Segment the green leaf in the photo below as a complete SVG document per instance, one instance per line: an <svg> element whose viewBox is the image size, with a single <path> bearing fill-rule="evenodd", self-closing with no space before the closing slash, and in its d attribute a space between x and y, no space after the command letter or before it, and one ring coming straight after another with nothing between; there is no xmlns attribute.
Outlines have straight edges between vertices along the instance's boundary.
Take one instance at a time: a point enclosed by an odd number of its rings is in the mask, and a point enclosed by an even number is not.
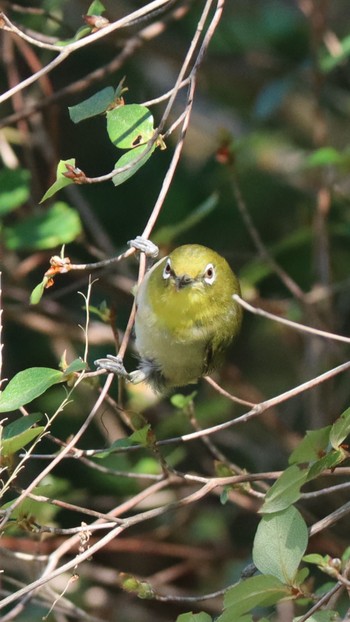
<svg viewBox="0 0 350 622"><path fill-rule="evenodd" d="M312 154L310 156L306 157L304 163L306 167L311 168L322 166L337 165L342 164L344 159L342 154L333 147L323 147L318 149Z"/></svg>
<svg viewBox="0 0 350 622"><path fill-rule="evenodd" d="M154 119L149 109L144 106L137 104L131 104L122 106L107 112L107 130L110 140L117 148L124 149L131 149L146 143L152 138L154 131Z"/></svg>
<svg viewBox="0 0 350 622"><path fill-rule="evenodd" d="M177 617L176 622L212 622L212 620L211 616L204 612L200 612L195 614L191 612L181 614Z"/></svg>
<svg viewBox="0 0 350 622"><path fill-rule="evenodd" d="M310 481L315 478L319 476L324 470L333 468L342 462L346 457L345 451L340 450L333 450L325 456L313 464L310 468L308 474L307 481Z"/></svg>
<svg viewBox="0 0 350 622"><path fill-rule="evenodd" d="M67 169L66 164L76 167L76 162L75 158L71 158L67 160L60 160L57 167L56 174L56 180L45 193L40 202L43 203L47 199L53 196L57 192L63 188L74 183L72 179L67 178L63 173L67 173Z"/></svg>
<svg viewBox="0 0 350 622"><path fill-rule="evenodd" d="M316 612L312 615L307 618L308 622L333 622L338 621L340 620L339 613L339 612L332 610L321 610L323 611L318 611ZM303 616L299 616L294 618L293 617L293 622L298 622Z"/></svg>
<svg viewBox="0 0 350 622"><path fill-rule="evenodd" d="M100 452L93 457L96 459L103 459L107 457L111 454L116 453L120 450L130 447L135 444L127 438L123 438L115 441L107 448L102 452Z"/></svg>
<svg viewBox="0 0 350 622"><path fill-rule="evenodd" d="M39 426L33 429L33 425L43 417L40 413L36 413L27 416L23 416L7 425L3 427L0 426L2 434L0 441L0 452L2 456L6 456L14 454L17 451L25 446L35 438L42 433L45 427Z"/></svg>
<svg viewBox="0 0 350 622"><path fill-rule="evenodd" d="M18 436L25 432L30 428L36 423L42 419L42 413L34 413L29 415L20 417L7 425L3 427L2 440L9 440Z"/></svg>
<svg viewBox="0 0 350 622"><path fill-rule="evenodd" d="M141 581L134 576L130 574L125 573L121 573L121 586L124 590L128 592L133 593L138 597L142 599L153 599L155 595L152 587L149 583L145 581Z"/></svg>
<svg viewBox="0 0 350 622"><path fill-rule="evenodd" d="M115 169L121 168L125 166L130 164L130 168L123 172L116 173L112 179L115 186L120 185L129 179L148 161L156 147L155 145L152 145L152 148L149 149L148 145L142 145L135 148L122 155L120 159L115 163ZM145 152L145 156L141 157L143 152ZM134 161L136 161L134 165L133 164Z"/></svg>
<svg viewBox="0 0 350 622"><path fill-rule="evenodd" d="M48 281L45 278L42 282L37 285L31 293L30 298L30 303L34 305L39 303L44 293L45 289L45 283Z"/></svg>
<svg viewBox="0 0 350 622"><path fill-rule="evenodd" d="M347 410L343 412L341 416L336 420L332 427L330 435L330 442L333 448L337 450L350 433L350 407Z"/></svg>
<svg viewBox="0 0 350 622"><path fill-rule="evenodd" d="M164 226L155 232L153 239L155 244L160 245L166 245L172 242L177 237L197 225L208 215L214 210L218 203L218 194L213 194L196 208L185 218L181 220L177 220L174 224Z"/></svg>
<svg viewBox="0 0 350 622"><path fill-rule="evenodd" d="M6 441L0 441L1 456L8 456L12 455L18 451L18 450L23 448L43 432L45 428L42 426L37 426L36 428L32 428L17 437L17 438Z"/></svg>
<svg viewBox="0 0 350 622"><path fill-rule="evenodd" d="M89 7L87 14L87 15L91 16L92 15L100 15L106 10L104 5L103 4L100 0L94 0Z"/></svg>
<svg viewBox="0 0 350 622"><path fill-rule="evenodd" d="M11 513L11 520L15 519L21 521L28 519L33 518L38 522L42 524L51 523L60 508L49 503L32 499L24 498L19 504ZM45 497L54 498L69 490L69 484L65 480L50 476L45 478L43 483L32 490L33 494L38 495L44 495ZM6 509L10 507L16 499L15 499L5 504L2 509Z"/></svg>
<svg viewBox="0 0 350 622"><path fill-rule="evenodd" d="M348 562L346 561L350 560L350 546L346 548L342 555L342 558L343 562Z"/></svg>
<svg viewBox="0 0 350 622"><path fill-rule="evenodd" d="M332 425L315 430L307 431L305 436L290 456L289 461L290 464L312 462L321 458L327 450L329 443L329 436Z"/></svg>
<svg viewBox="0 0 350 622"><path fill-rule="evenodd" d="M60 45L60 46L64 47L87 36L92 33L92 29L91 27L87 25L82 25L77 31L74 36L69 39L64 40L56 41L56 45Z"/></svg>
<svg viewBox="0 0 350 622"><path fill-rule="evenodd" d="M222 489L222 491L220 495L220 503L223 505L225 505L229 499L229 495L231 490L232 490L232 487L226 486Z"/></svg>
<svg viewBox="0 0 350 622"><path fill-rule="evenodd" d="M306 567L304 567L299 569L295 577L294 584L294 585L299 586L303 584L310 573L309 569Z"/></svg>
<svg viewBox="0 0 350 622"><path fill-rule="evenodd" d="M174 394L170 399L171 404L176 408L180 410L184 410L188 405L192 403L197 394L197 390L188 395L178 394Z"/></svg>
<svg viewBox="0 0 350 622"><path fill-rule="evenodd" d="M150 424L148 424L143 427L139 429L132 433L129 439L132 444L140 444L146 446L148 446L149 442L149 433L151 429L151 428Z"/></svg>
<svg viewBox="0 0 350 622"><path fill-rule="evenodd" d="M68 108L71 120L76 124L84 120L101 114L105 112L110 104L114 101L115 93L113 87L106 87L78 104Z"/></svg>
<svg viewBox="0 0 350 622"><path fill-rule="evenodd" d="M54 369L41 367L34 367L22 371L16 374L10 381L0 396L0 412L10 412L19 408L30 402L42 394L50 387L65 380L64 374L60 371Z"/></svg>
<svg viewBox="0 0 350 622"><path fill-rule="evenodd" d="M14 210L27 201L30 195L29 183L30 177L28 170L18 169L13 170L9 169L4 169L0 171L0 217Z"/></svg>
<svg viewBox="0 0 350 622"><path fill-rule="evenodd" d="M141 427L134 432L128 437L119 439L115 441L111 444L109 448L95 455L95 458L102 459L106 457L112 453L116 452L121 449L127 448L136 445L140 445L149 446L149 434L151 430L150 423Z"/></svg>
<svg viewBox="0 0 350 622"><path fill-rule="evenodd" d="M265 496L265 500L260 512L264 514L278 512L287 508L297 501L300 496L300 489L307 479L309 469L300 467L296 465L290 465L282 474L269 490Z"/></svg>
<svg viewBox="0 0 350 622"><path fill-rule="evenodd" d="M75 359L64 371L64 375L66 376L72 373L79 372L87 369L88 368L87 363L80 359Z"/></svg>
<svg viewBox="0 0 350 622"><path fill-rule="evenodd" d="M327 563L326 558L319 554L308 554L303 557L303 561L309 563L314 564L318 566L322 566L326 564Z"/></svg>
<svg viewBox="0 0 350 622"><path fill-rule="evenodd" d="M260 522L255 536L253 548L253 560L255 565L262 573L272 575L288 585L293 585L299 565L307 547L308 539L308 534L307 527L304 520L296 508L292 506L282 512L271 515L264 516Z"/></svg>
<svg viewBox="0 0 350 622"><path fill-rule="evenodd" d="M48 209L41 209L40 213L34 215L14 225L5 229L5 239L7 247L12 250L21 250L25 249L36 250L48 249L60 245L74 241L81 232L82 228L81 222L78 213L64 202L57 202Z"/></svg>
<svg viewBox="0 0 350 622"><path fill-rule="evenodd" d="M290 589L275 577L270 575L261 575L249 578L228 589L224 598L224 605L225 609L223 613L217 620L217 622L237 622L241 616L258 606L268 606L276 603L283 598L290 597L291 593Z"/></svg>

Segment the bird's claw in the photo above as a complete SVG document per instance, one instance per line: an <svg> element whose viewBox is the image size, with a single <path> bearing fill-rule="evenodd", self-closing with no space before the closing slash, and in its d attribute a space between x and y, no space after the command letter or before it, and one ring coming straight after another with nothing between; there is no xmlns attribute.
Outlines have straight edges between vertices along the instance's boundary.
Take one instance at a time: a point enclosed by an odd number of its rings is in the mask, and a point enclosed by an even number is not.
<svg viewBox="0 0 350 622"><path fill-rule="evenodd" d="M148 239L144 238L141 236L137 236L135 239L128 241L128 246L133 247L141 252L145 253L147 257L156 258L159 253L159 248L152 242Z"/></svg>
<svg viewBox="0 0 350 622"><path fill-rule="evenodd" d="M120 357L108 354L106 358L103 358L95 360L94 363L99 370L105 370L110 373L114 373L116 375L124 378L130 381L130 374L126 370Z"/></svg>

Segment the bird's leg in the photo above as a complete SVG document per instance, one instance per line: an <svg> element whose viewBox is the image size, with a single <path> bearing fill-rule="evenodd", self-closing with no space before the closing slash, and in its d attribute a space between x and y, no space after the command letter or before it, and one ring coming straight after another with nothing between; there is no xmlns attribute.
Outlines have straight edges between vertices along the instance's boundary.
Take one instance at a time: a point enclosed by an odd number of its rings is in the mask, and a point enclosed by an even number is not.
<svg viewBox="0 0 350 622"><path fill-rule="evenodd" d="M95 360L94 363L99 370L105 370L110 373L113 373L118 376L125 378L126 380L130 380L130 374L126 370L123 364L123 360L118 356L107 354L106 358L103 358Z"/></svg>
<svg viewBox="0 0 350 622"><path fill-rule="evenodd" d="M95 360L94 363L99 370L105 370L110 373L114 373L116 375L125 379L133 384L137 384L142 382L147 379L147 375L142 369L138 369L132 372L128 373L124 367L122 359L118 356L107 354L106 358L103 358Z"/></svg>
<svg viewBox="0 0 350 622"><path fill-rule="evenodd" d="M128 241L128 245L135 248L137 250L144 253L147 257L156 258L159 253L159 248L152 242L148 239L144 238L141 236L137 236L135 239Z"/></svg>
<svg viewBox="0 0 350 622"><path fill-rule="evenodd" d="M118 356L107 354L106 358L97 359L94 363L99 370L105 370L108 372L124 378L128 381L137 384L146 380L147 380L148 375L144 370L140 369L134 371L130 373L127 372L123 364L123 360ZM128 245L144 253L147 257L156 258L159 253L158 247L151 241L138 235L135 239L129 241Z"/></svg>

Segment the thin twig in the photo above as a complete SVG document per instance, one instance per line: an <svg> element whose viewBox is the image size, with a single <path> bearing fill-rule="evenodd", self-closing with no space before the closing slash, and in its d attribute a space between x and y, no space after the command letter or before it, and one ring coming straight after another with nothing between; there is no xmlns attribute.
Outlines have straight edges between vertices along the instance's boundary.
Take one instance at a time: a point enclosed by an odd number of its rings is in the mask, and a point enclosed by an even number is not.
<svg viewBox="0 0 350 622"><path fill-rule="evenodd" d="M103 401L104 395L109 389L112 379L110 376L106 380L104 387L99 397L84 423L65 447L50 463L27 487L13 502L6 510L3 518L0 524L0 528L6 523L9 517L14 510L28 495L54 468L71 449L75 446L90 424ZM71 394L80 382L84 375L84 372L82 372L76 382L70 393ZM60 412L61 406L56 413Z"/></svg>
<svg viewBox="0 0 350 622"><path fill-rule="evenodd" d="M276 261L269 252L261 238L260 234L255 226L248 210L241 191L236 171L231 167L231 175L233 192L236 199L237 206L248 231L261 257L273 270L276 273L287 288L298 300L304 301L305 294L299 286L285 271Z"/></svg>
<svg viewBox="0 0 350 622"><path fill-rule="evenodd" d="M336 341L339 341L345 343L350 343L350 338L345 336L330 332L321 330L302 324L300 324L273 314L259 308L254 307L245 301L238 295L234 293L233 297L239 304L247 310L256 315L259 315L268 319L281 323L299 331Z"/></svg>
<svg viewBox="0 0 350 622"><path fill-rule="evenodd" d="M245 423L251 419L260 415L267 410L296 396L334 377L340 373L342 373L350 369L350 362L346 362L314 378L275 397L260 403L251 409L251 410L237 418L200 431L187 434L179 437L183 442L188 442L207 434L211 434L222 431L240 423ZM173 439L168 439L167 442L169 442Z"/></svg>
<svg viewBox="0 0 350 622"><path fill-rule="evenodd" d="M51 71L60 64L67 59L69 55L81 48L91 44L113 32L121 28L125 28L136 20L146 15L150 14L159 8L173 1L171 0L154 0L145 6L114 22L109 24L102 29L98 30L83 38L69 44L64 47L56 46L56 50L60 53L50 62L39 71L32 75L4 93L0 98L0 104L8 99L18 92L32 84ZM3 19L9 26L9 21L3 13L0 13L0 19ZM17 36L20 33L16 32Z"/></svg>
<svg viewBox="0 0 350 622"><path fill-rule="evenodd" d="M255 403L249 402L245 400L238 398L230 393L224 389L209 376L205 376L204 379L207 383L211 385L217 392L231 401L246 406L252 407L256 405Z"/></svg>
<svg viewBox="0 0 350 622"><path fill-rule="evenodd" d="M184 13L188 10L188 6L183 6L177 8L165 18L160 21L155 22L141 30L134 36L128 39L119 54L103 67L95 70L91 72L82 78L37 102L33 102L22 109L0 120L0 128L16 123L20 118L26 118L67 97L85 90L95 83L101 81L121 68L127 59L131 56L143 45L147 42L160 35L165 29L168 23L172 19L176 20L183 17ZM189 82L187 78L180 87ZM171 88L169 95L174 91ZM169 96L165 94L165 100Z"/></svg>
<svg viewBox="0 0 350 622"><path fill-rule="evenodd" d="M335 594L341 589L343 588L342 584L343 583L339 582L323 596L321 597L315 605L313 605L305 615L298 618L298 622L305 622L316 612L331 599L331 597Z"/></svg>
<svg viewBox="0 0 350 622"><path fill-rule="evenodd" d="M310 537L331 526L340 520L344 518L350 514L350 501L345 504L339 508L338 508L333 512L316 523L314 523L310 529Z"/></svg>

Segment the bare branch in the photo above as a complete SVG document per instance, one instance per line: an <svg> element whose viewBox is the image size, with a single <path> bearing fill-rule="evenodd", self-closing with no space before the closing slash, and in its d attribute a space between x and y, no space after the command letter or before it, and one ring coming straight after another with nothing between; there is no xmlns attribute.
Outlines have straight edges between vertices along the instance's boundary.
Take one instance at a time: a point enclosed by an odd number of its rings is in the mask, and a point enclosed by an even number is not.
<svg viewBox="0 0 350 622"><path fill-rule="evenodd" d="M321 330L301 324L292 321L273 314L259 308L254 307L245 301L238 295L234 293L233 297L241 306L252 313L266 318L288 326L296 330L328 339L345 343L350 343L350 338L337 334Z"/></svg>

